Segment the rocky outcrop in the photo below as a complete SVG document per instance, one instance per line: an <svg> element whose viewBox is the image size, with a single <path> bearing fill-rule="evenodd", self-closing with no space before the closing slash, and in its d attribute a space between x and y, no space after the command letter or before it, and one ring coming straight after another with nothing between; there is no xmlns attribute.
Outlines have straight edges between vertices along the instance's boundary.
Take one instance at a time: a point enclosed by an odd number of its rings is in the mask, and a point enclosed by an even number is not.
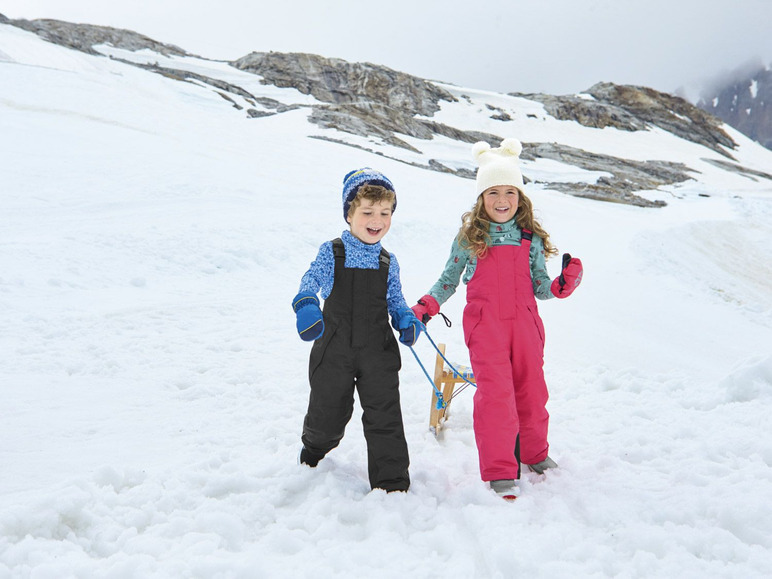
<svg viewBox="0 0 772 579"><path fill-rule="evenodd" d="M437 135L470 143L482 140L497 141L501 138L487 133L464 131L421 117L430 117L440 109L440 101L455 102L456 98L447 91L428 81L384 67L367 63L351 63L338 59L330 59L311 54L270 52L266 53L252 53L231 63L235 67L261 76L265 83L284 88L293 88L304 94L310 94L323 103L313 106L309 121L321 126L365 137L377 137L389 144L417 152L419 151L401 139L400 134L428 141Z"/></svg>
<svg viewBox="0 0 772 579"><path fill-rule="evenodd" d="M748 69L737 71L724 82L714 83L714 87L703 92L697 106L722 120L742 133L766 147L772 150L772 72L770 68L759 65Z"/></svg>
<svg viewBox="0 0 772 579"><path fill-rule="evenodd" d="M166 55L176 55L183 56L189 54L178 47L158 42L140 34L127 30L95 25L72 23L49 19L27 20L22 19L12 20L2 17L0 21L34 33L50 42L91 54L99 54L93 49L93 45L108 44L116 47L134 51L148 49Z"/></svg>
<svg viewBox="0 0 772 579"><path fill-rule="evenodd" d="M152 64L135 63L130 61L119 59L113 59L129 64L154 72L175 80L196 81L209 85L219 90L234 94L242 97L249 102L254 103L258 101L258 97L255 96L241 87L224 81L189 71L161 66L156 63Z"/></svg>
<svg viewBox="0 0 772 579"><path fill-rule="evenodd" d="M550 115L562 120L573 120L585 126L597 128L613 127L624 131L639 131L654 126L690 141L707 147L733 160L727 149L734 149L738 146L721 127L721 121L679 97L644 87L599 83L584 92L594 98L589 99L578 96L557 96L538 94L518 94L514 95L542 102Z"/></svg>
<svg viewBox="0 0 772 579"><path fill-rule="evenodd" d="M435 124L419 118L431 116L440 109L440 101L456 101L454 96L431 82L381 66L365 63L355 63L303 53L259 53L255 52L231 63L235 67L261 76L264 83L283 88L292 88L314 97L323 104L315 105L308 120L325 128L329 128L364 137L374 136L389 144L417 152L414 148L398 136L404 135L424 140L431 139L439 129Z"/></svg>
<svg viewBox="0 0 772 579"><path fill-rule="evenodd" d="M414 76L392 70L388 68L367 63L352 63L342 60L301 53L262 53L254 52L231 63L234 67L260 75L266 83L285 88L294 88L304 94L310 94L321 102L339 105L369 106L377 102L382 114L388 114L387 109L392 109L404 115L413 116L417 115L431 116L440 109L439 100L455 101L452 95L434 84Z"/></svg>
<svg viewBox="0 0 772 579"><path fill-rule="evenodd" d="M525 159L547 158L591 171L609 173L610 177L601 177L593 184L581 183L547 182L546 185L550 188L578 196L645 207L656 207L666 205L661 201L650 201L634 193L638 190L655 190L662 186L676 184L690 179L689 168L682 164L663 161L651 161L641 162L605 155L601 155L555 143L525 143L521 156Z"/></svg>
<svg viewBox="0 0 772 579"><path fill-rule="evenodd" d="M309 121L325 128L329 128L365 137L375 136L390 144L416 152L421 152L398 137L398 135L404 135L423 140L431 140L436 135L441 135L451 139L469 143L485 140L497 143L502 138L492 134L474 131L465 131L440 123L418 118L378 103L360 103L349 105L314 105Z"/></svg>
<svg viewBox="0 0 772 579"><path fill-rule="evenodd" d="M587 127L603 129L607 127L611 127L630 132L643 130L647 127L644 122L620 107L589 99L571 95L557 96L545 94L535 94L513 93L513 95L542 103L548 114L560 120L575 121Z"/></svg>
<svg viewBox="0 0 772 579"><path fill-rule="evenodd" d="M723 160L704 158L701 160L714 165L724 170L736 173L757 182L760 179L764 179L772 181L772 174L761 171L755 170Z"/></svg>

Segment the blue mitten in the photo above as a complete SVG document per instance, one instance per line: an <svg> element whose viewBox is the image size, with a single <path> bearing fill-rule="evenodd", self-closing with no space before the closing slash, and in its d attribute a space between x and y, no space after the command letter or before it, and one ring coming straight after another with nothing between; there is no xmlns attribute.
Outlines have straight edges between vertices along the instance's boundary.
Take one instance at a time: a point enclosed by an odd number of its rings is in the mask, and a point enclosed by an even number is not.
<svg viewBox="0 0 772 579"><path fill-rule="evenodd" d="M302 340L307 341L313 341L322 336L324 329L323 315L319 305L319 300L316 295L308 292L300 292L294 297L292 305L297 317L297 330Z"/></svg>
<svg viewBox="0 0 772 579"><path fill-rule="evenodd" d="M400 334L399 341L409 347L414 345L418 338L422 330L426 330L424 324L419 321L411 309L406 308L395 313L392 318L392 325Z"/></svg>

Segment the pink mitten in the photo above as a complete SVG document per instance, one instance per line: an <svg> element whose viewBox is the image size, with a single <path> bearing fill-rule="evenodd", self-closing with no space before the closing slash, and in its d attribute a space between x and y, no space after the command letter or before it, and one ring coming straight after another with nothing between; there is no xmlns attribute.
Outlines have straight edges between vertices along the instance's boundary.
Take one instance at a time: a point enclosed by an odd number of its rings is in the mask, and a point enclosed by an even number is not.
<svg viewBox="0 0 772 579"><path fill-rule="evenodd" d="M583 267L580 259L576 258L572 258L570 254L566 253L563 256L563 264L561 274L551 282L551 290L554 296L561 299L569 296L581 283L583 274Z"/></svg>
<svg viewBox="0 0 772 579"><path fill-rule="evenodd" d="M427 294L418 300L417 304L411 308L416 317L425 325L431 318L439 312L440 306L435 298Z"/></svg>

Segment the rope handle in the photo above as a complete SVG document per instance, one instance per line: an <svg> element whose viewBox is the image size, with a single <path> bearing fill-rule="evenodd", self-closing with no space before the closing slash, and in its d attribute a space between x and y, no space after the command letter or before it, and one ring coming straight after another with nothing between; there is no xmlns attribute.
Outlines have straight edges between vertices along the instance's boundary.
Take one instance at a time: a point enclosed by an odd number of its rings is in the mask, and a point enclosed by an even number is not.
<svg viewBox="0 0 772 579"><path fill-rule="evenodd" d="M426 370L412 346L409 346L410 349L423 372L429 381L431 385L434 390L434 393L437 398L436 407L439 410L445 408L447 405L445 401L442 393L436 386Z"/></svg>
<svg viewBox="0 0 772 579"><path fill-rule="evenodd" d="M429 334L425 331L426 336L434 348L450 369L452 371L459 377L463 379L465 383L465 387L469 385L476 387L476 384L469 381L465 378L463 378L463 373L456 369L444 355L439 349Z"/></svg>
<svg viewBox="0 0 772 579"><path fill-rule="evenodd" d="M453 366L439 349L425 328L424 333L437 353L448 366L455 374L463 379L464 384L454 392L449 401L445 401L442 393L437 387L424 366L412 346L410 346L410 349L426 377L429 381L437 398L437 403L436 408L439 409L445 408L455 396L459 394L470 385L475 387L477 385L462 377L464 375ZM444 318L448 321L443 314Z"/></svg>

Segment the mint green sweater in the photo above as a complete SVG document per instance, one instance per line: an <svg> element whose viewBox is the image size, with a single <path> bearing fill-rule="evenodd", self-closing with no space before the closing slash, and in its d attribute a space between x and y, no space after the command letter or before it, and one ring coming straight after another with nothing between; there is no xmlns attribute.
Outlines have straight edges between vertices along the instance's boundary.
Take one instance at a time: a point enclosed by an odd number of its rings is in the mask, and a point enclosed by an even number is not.
<svg viewBox="0 0 772 579"><path fill-rule="evenodd" d="M476 269L477 259L470 250L460 246L456 238L452 243L451 253L443 271L438 280L428 292L441 305L456 292L460 279L466 284L471 280ZM532 240L530 250L530 264L533 287L535 296L539 299L546 300L554 297L550 289L550 279L547 273L543 242L541 238L534 234ZM514 219L501 224L495 223L490 224L489 234L491 239L489 246L511 245L520 246L522 239L521 229L516 224Z"/></svg>

